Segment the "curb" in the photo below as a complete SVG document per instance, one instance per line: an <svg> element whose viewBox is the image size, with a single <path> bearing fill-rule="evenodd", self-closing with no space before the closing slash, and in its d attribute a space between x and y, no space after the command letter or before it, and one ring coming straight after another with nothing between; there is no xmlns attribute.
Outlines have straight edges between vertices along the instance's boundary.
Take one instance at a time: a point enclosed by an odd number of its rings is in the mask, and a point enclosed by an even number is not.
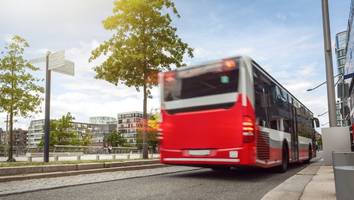
<svg viewBox="0 0 354 200"><path fill-rule="evenodd" d="M150 160L135 160L131 161L101 162L92 162L73 164L63 164L47 165L43 165L35 166L37 165L29 166L6 167L1 167L0 170L0 177L3 176L15 175L35 173L57 172L62 171L67 171L84 170L89 169L106 168L115 167L128 166L146 164L155 164L159 163L159 159L152 159Z"/></svg>
<svg viewBox="0 0 354 200"><path fill-rule="evenodd" d="M317 173L321 166L317 163L313 163L308 166L296 174L289 178L279 185L270 191L265 195L263 197L261 200L298 200L300 199L307 185Z"/></svg>
<svg viewBox="0 0 354 200"><path fill-rule="evenodd" d="M158 168L163 167L167 167L167 165L161 164L157 161L145 161L147 162L139 161L141 162L134 161L130 162L113 163L109 163L113 165L106 166L103 164L98 163L100 165L95 165L97 163L93 163L77 164L82 165L81 167L75 166L74 170L66 171L52 171L48 170L44 172L35 173L19 174L7 176L0 176L0 182L14 181L21 180L41 178L47 178L65 176L69 176L83 174L98 173L107 172L120 171L124 171L144 169ZM66 166L60 169L73 169L72 166ZM44 166L47 167L49 166Z"/></svg>
<svg viewBox="0 0 354 200"><path fill-rule="evenodd" d="M130 177L114 180L107 180L95 182L83 183L71 185L56 186L48 188L32 189L27 190L23 191L10 192L0 193L0 197L12 195L23 194L31 192L43 191L56 189L65 188L76 186L88 185L100 183L104 183L111 182L119 180L124 180L140 178L145 177L150 177L159 175L172 174L178 173L181 171L177 171L175 172L166 172L155 174L148 175L142 176ZM196 168L198 169L193 169L183 170L183 172L185 172L198 170L201 168ZM164 165L164 167L172 167L169 165ZM141 167L139 166L134 166L137 167ZM144 169L148 169L150 168L146 168ZM141 169L143 169L142 167Z"/></svg>

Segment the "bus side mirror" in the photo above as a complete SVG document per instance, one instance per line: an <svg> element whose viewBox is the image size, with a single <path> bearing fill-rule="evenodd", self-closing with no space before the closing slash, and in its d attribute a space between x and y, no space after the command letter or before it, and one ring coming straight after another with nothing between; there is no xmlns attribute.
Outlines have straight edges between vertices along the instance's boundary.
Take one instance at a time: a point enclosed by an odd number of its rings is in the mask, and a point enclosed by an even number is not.
<svg viewBox="0 0 354 200"><path fill-rule="evenodd" d="M317 118L313 118L313 123L314 121L315 125L316 128L320 127L319 119Z"/></svg>

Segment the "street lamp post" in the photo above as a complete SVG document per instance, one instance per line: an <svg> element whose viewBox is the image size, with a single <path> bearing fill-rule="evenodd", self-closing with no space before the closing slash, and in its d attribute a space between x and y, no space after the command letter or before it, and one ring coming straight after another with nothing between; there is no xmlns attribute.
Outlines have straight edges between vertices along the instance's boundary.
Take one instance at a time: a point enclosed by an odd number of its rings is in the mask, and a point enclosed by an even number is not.
<svg viewBox="0 0 354 200"><path fill-rule="evenodd" d="M312 91L327 83L327 81L325 81L312 88L307 89L307 91ZM338 74L334 76L333 75L333 79L341 75L342 74ZM337 85L340 79L341 81L341 78L340 78L339 78L335 85Z"/></svg>
<svg viewBox="0 0 354 200"><path fill-rule="evenodd" d="M322 11L323 23L324 45L325 59L326 69L327 91L328 101L329 123L330 127L336 127L336 114L335 93L334 88L333 71L332 52L331 48L330 27L329 17L328 4L328 0L322 0Z"/></svg>
<svg viewBox="0 0 354 200"><path fill-rule="evenodd" d="M328 113L328 111L326 111L322 113L317 116L320 117Z"/></svg>

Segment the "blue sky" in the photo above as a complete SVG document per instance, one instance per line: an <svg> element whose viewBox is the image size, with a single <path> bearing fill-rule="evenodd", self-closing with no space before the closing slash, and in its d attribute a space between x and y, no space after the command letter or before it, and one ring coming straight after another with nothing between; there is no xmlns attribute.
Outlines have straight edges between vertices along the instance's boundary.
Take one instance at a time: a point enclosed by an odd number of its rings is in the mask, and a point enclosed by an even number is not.
<svg viewBox="0 0 354 200"><path fill-rule="evenodd" d="M321 0L301 0L293 1L271 0L217 0L175 0L177 8L181 15L180 19L175 19L173 23L178 29L179 36L186 42L195 49L195 58L184 60L189 64L194 64L220 58L242 54L251 56L316 114L326 111L327 103L325 86L310 93L305 90L325 80L321 6ZM103 41L109 38L111 33L103 29L101 21L110 14L113 7L112 0L1 0L0 7L0 49L12 35L17 34L27 39L31 46L27 51L26 58L30 59L41 56L48 50L55 51L65 49L67 57L76 63L76 77L70 77L57 74L53 75L52 102L52 118L56 118L68 112L72 113L78 121L88 121L88 117L100 115L115 116L118 112L122 112L142 109L142 94L138 93L133 89L122 86L117 87L101 80L95 80L92 68L99 60L94 63L88 63L90 51ZM346 29L349 12L350 0L329 0L330 4L332 43L334 43L334 34ZM154 98L149 101L149 110L159 107L159 95L156 88L153 92ZM16 127L28 128L30 119L23 119L19 118ZM4 127L5 114L0 114L0 127ZM328 116L323 116L320 121L325 124L328 120ZM31 118L43 118L44 114L35 115ZM45 76L42 70L37 76Z"/></svg>

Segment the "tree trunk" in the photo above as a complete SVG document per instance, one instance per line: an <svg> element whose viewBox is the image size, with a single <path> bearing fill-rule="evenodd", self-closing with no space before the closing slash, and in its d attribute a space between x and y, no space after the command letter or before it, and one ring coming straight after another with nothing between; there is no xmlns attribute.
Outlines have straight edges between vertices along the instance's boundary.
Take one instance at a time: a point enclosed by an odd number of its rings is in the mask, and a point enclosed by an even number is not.
<svg viewBox="0 0 354 200"><path fill-rule="evenodd" d="M8 160L6 161L10 162L14 162L16 161L13 157L13 123L14 105L14 99L13 94L11 94L11 98L10 113L9 126L10 132L9 137L9 145ZM13 63L11 71L11 76L13 79L14 75L14 69L15 63ZM15 88L15 84L13 80L12 80L11 84L11 88L13 89Z"/></svg>
<svg viewBox="0 0 354 200"><path fill-rule="evenodd" d="M6 161L10 162L14 162L16 161L13 157L13 110L11 105L10 111L9 128L9 133L10 131L9 138L9 143L8 156L8 160Z"/></svg>
<svg viewBox="0 0 354 200"><path fill-rule="evenodd" d="M148 84L144 83L143 90L143 159L148 159L148 151L147 134L147 85Z"/></svg>

